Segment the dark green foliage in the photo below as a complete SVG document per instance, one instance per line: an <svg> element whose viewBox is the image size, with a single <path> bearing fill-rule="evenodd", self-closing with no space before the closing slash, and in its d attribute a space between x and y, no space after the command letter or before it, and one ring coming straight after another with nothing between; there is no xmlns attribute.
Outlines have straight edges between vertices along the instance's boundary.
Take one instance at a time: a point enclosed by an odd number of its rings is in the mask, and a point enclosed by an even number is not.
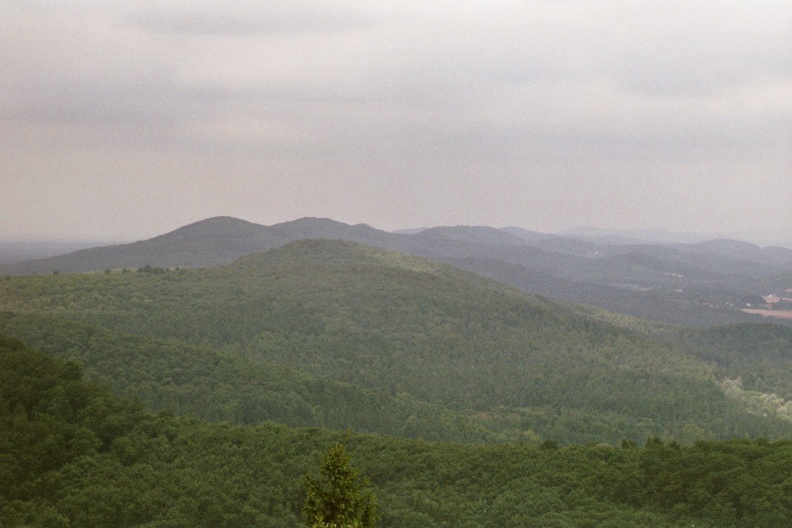
<svg viewBox="0 0 792 528"><path fill-rule="evenodd" d="M376 499L369 487L368 481L359 477L358 470L351 465L351 456L346 452L344 443L339 443L329 449L323 456L318 478L305 474L305 498L303 510L307 525L313 528L374 528L378 516Z"/></svg>
<svg viewBox="0 0 792 528"><path fill-rule="evenodd" d="M79 369L75 364L49 358L11 339L0 336L0 526L182 527L300 527L304 496L302 475L314 468L326 445L340 443L343 434L318 429L298 430L272 424L240 427L206 423L165 413L153 416L97 387L77 380ZM698 442L690 447L654 439L644 447L579 446L548 449L522 445L468 446L352 434L344 443L355 455L356 466L370 478L380 504L382 528L545 526L675 527L682 526L775 528L792 524L792 442L745 441Z"/></svg>
<svg viewBox="0 0 792 528"><path fill-rule="evenodd" d="M464 442L496 442L499 438L472 418L451 411L441 405L424 402L404 393L392 396L379 391L366 389L234 353L178 342L117 333L106 329L45 316L0 313L0 327L57 357L74 359L86 365L86 378L111 388L116 394L139 401L154 410L171 410L179 414L191 414L207 420L247 424L274 421L290 425L345 429L418 438Z"/></svg>

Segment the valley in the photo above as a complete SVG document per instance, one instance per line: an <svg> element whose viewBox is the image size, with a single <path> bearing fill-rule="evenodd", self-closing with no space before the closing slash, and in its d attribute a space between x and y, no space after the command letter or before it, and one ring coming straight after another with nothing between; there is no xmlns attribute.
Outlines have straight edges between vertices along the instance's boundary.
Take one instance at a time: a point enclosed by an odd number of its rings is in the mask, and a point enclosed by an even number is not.
<svg viewBox="0 0 792 528"><path fill-rule="evenodd" d="M741 309L742 312L751 314L760 315L765 318L776 319L792 319L792 311L777 310L757 309Z"/></svg>

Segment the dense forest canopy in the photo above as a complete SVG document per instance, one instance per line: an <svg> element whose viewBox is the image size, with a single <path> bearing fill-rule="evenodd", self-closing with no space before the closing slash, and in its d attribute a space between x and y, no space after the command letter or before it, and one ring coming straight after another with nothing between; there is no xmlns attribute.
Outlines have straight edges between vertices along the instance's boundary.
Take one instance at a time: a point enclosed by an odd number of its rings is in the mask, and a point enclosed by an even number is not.
<svg viewBox="0 0 792 528"><path fill-rule="evenodd" d="M302 527L300 510L304 499L303 474L316 472L322 454L345 435L322 429L294 429L270 423L252 426L213 424L164 412L156 415L145 412L139 405L120 400L101 387L80 380L80 365L46 356L13 339L0 335L0 524L5 526L192 527ZM643 448L625 440L620 448L599 445L565 447L549 442L540 447L527 445L469 446L354 434L344 441L362 474L368 477L382 509L381 527L502 526L602 526L671 527L692 525L706 527L778 527L792 520L792 444L788 441L702 441L687 447L652 439Z"/></svg>
<svg viewBox="0 0 792 528"><path fill-rule="evenodd" d="M153 409L170 409L208 419L244 423L274 420L291 425L345 428L433 440L487 442L556 440L565 443L606 442L617 445L623 437L641 444L653 436L685 442L701 439L785 437L792 433L792 417L782 395L790 376L766 374L789 358L778 352L751 378L747 365L741 372L743 387L728 383L737 378L706 354L714 353L699 330L677 336L675 329L645 325L551 302L436 262L346 242L321 240L297 242L269 252L252 254L222 267L166 270L154 267L104 273L15 277L0 281L0 330L23 339L50 354L83 363L90 378L111 387L117 394L138 399ZM776 349L789 351L790 340L775 340Z"/></svg>

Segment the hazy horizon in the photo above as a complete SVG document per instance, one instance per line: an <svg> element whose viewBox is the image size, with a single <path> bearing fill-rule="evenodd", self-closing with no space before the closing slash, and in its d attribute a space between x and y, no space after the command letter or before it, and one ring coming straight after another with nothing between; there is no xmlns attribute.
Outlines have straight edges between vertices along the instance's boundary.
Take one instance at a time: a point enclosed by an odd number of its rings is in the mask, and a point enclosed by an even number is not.
<svg viewBox="0 0 792 528"><path fill-rule="evenodd" d="M395 6L361 1L327 3L302 0L276 6L248 1L46 2L8 2L0 12L4 90L0 105L0 239L133 241L147 239L209 217L230 216L267 226L304 217L322 217L389 230L446 225L514 226L554 234L575 227L653 229L792 246L792 3L776 0L749 2L570 1L402 2Z"/></svg>
<svg viewBox="0 0 792 528"><path fill-rule="evenodd" d="M753 236L743 236L727 233L700 233L688 231L676 231L663 229L627 228L617 228L609 229L590 226L578 226L554 232L536 230L520 226L492 226L465 224L426 225L388 230L362 222L351 222L347 225L364 224L375 229L394 233L401 232L410 234L437 227L488 227L499 229L518 228L550 235L574 237L621 237L639 242L656 243L693 243L721 239L728 239L751 243L761 247L778 246L792 249L792 237L774 237L760 233ZM53 256L88 248L138 242L166 234L186 226L216 217L209 217L143 238L132 238L112 237L101 239L61 237L0 238L0 264L10 257L9 250L15 251L28 246L34 255ZM243 218L236 219L267 226L272 226L311 217L302 217L263 225ZM328 220L337 221L336 219L321 217Z"/></svg>

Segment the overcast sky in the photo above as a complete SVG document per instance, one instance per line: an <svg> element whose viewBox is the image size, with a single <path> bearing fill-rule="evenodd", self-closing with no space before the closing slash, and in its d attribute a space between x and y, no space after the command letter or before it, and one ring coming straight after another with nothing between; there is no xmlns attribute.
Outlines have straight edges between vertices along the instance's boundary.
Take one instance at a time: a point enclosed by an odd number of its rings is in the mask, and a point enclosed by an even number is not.
<svg viewBox="0 0 792 528"><path fill-rule="evenodd" d="M577 226L648 228L728 234L758 233L792 242L792 3L788 0L645 0L435 1L157 1L0 0L0 238L67 238L133 240L151 237L209 216L228 215L268 225L311 215L388 229L438 225L514 225L550 233Z"/></svg>

